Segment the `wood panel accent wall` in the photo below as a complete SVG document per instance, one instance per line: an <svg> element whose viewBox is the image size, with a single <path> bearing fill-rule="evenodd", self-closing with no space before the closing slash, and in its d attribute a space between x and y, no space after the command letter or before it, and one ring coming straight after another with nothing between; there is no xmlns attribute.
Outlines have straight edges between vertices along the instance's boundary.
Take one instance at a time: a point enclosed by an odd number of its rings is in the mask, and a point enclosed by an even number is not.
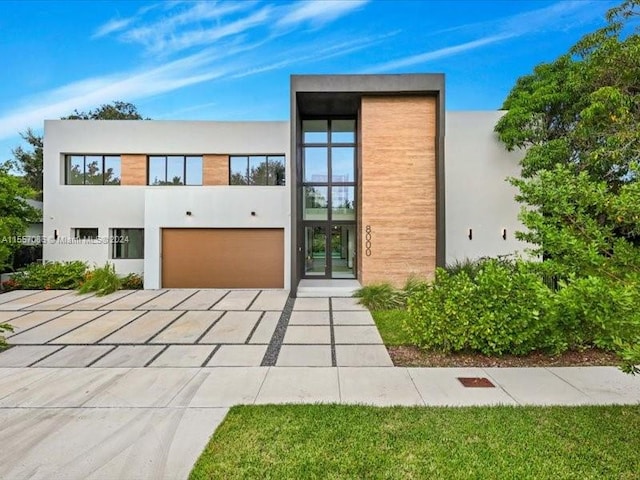
<svg viewBox="0 0 640 480"><path fill-rule="evenodd" d="M207 154L203 156L203 185L229 185L229 155Z"/></svg>
<svg viewBox="0 0 640 480"><path fill-rule="evenodd" d="M138 154L123 154L121 157L121 185L147 185L147 156Z"/></svg>
<svg viewBox="0 0 640 480"><path fill-rule="evenodd" d="M362 100L360 117L359 196L359 266L358 277L363 284L388 281L398 286L402 285L410 275L432 278L436 265L436 162L437 140L436 135L437 105L435 96L364 96ZM366 226L371 228L370 246L367 242ZM370 256L366 255L369 246Z"/></svg>

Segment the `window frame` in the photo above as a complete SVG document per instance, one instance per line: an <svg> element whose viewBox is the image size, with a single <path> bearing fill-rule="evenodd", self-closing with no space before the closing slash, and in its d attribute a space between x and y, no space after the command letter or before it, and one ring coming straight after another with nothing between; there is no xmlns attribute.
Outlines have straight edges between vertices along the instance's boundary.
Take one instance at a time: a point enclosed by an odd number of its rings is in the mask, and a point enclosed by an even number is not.
<svg viewBox="0 0 640 480"><path fill-rule="evenodd" d="M155 187L162 186L202 186L204 183L204 154L149 154L147 157L147 186L151 186ZM168 169L168 157L181 157L182 161L182 183L177 184L169 183L167 179ZM164 158L164 183L152 184L150 177L151 171L150 166L151 158ZM200 183L188 183L187 174L187 158L200 158L200 168L201 172L200 177Z"/></svg>
<svg viewBox="0 0 640 480"><path fill-rule="evenodd" d="M122 154L88 154L64 154L64 186L118 186L122 185ZM87 183L87 157L101 157L101 169L102 183ZM105 162L108 157L112 158L117 157L120 163L120 171L117 183L105 183ZM82 173L83 179L83 183L70 183L70 163L72 157L82 157L83 161L83 169Z"/></svg>
<svg viewBox="0 0 640 480"><path fill-rule="evenodd" d="M98 239L99 235L99 227L72 227L71 232L72 230L72 238L80 240L94 240ZM88 230L95 231L95 235L85 236L80 236L79 232L82 230Z"/></svg>
<svg viewBox="0 0 640 480"><path fill-rule="evenodd" d="M134 227L122 227L120 228L109 228L110 235L109 242L109 258L112 260L144 260L144 228ZM124 243L114 241L119 237L130 236L129 232L133 230L142 232L142 244L140 250L140 256L133 257L129 256L129 242ZM119 245L124 245L123 250L127 252L127 256L116 256L116 250Z"/></svg>
<svg viewBox="0 0 640 480"><path fill-rule="evenodd" d="M234 154L228 156L228 186L250 186L254 187L257 186L280 187L286 186L286 180L287 176L286 167L286 154ZM253 184L249 183L251 159L257 157L264 157L266 166L267 174L269 171L269 159L275 157L281 158L283 163L284 175L282 179L282 183L277 183L278 179L275 179L276 183L272 185L267 183L263 184ZM231 166L233 159L245 159L246 161L245 177L246 183L244 184L237 184L231 183L232 175L232 170Z"/></svg>

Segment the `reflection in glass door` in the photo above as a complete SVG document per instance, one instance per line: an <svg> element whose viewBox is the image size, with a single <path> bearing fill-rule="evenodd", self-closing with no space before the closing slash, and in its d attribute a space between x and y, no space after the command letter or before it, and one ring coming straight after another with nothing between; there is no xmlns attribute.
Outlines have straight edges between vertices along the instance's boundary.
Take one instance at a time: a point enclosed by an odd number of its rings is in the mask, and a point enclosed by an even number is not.
<svg viewBox="0 0 640 480"><path fill-rule="evenodd" d="M326 244L327 238L325 227L321 226L306 226L304 230L305 247L304 251L305 255L304 271L306 276L317 276L322 277L326 276L327 266Z"/></svg>
<svg viewBox="0 0 640 480"><path fill-rule="evenodd" d="M332 278L355 278L354 268L355 262L355 225L333 225L331 229L331 268Z"/></svg>

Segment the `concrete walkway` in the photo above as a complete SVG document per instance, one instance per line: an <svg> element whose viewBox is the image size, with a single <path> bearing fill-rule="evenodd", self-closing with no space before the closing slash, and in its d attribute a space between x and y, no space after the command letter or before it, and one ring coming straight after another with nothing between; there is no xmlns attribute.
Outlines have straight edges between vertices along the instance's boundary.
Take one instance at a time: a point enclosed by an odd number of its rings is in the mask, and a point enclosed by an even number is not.
<svg viewBox="0 0 640 480"><path fill-rule="evenodd" d="M299 298L294 302L282 291L163 290L159 291L118 292L108 297L81 296L66 291L16 292L0 295L0 323L9 321L18 328L10 340L16 346L0 354L0 446L1 477L11 479L184 479L230 406L241 404L304 403L328 403L430 406L640 404L640 377L627 376L614 367L533 368L393 368L369 313L349 298ZM492 387L464 387L459 378L487 379Z"/></svg>

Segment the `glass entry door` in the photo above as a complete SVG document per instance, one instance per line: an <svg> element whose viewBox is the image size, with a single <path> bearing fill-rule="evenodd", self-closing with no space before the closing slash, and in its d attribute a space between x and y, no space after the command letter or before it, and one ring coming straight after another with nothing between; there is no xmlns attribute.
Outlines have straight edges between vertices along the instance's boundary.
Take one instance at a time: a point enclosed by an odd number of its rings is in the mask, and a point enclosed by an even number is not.
<svg viewBox="0 0 640 480"><path fill-rule="evenodd" d="M356 123L354 118L343 118L339 119L311 119L302 121L302 155L298 163L298 177L299 233L302 243L298 245L303 278L356 278L356 188L357 182L356 159Z"/></svg>
<svg viewBox="0 0 640 480"><path fill-rule="evenodd" d="M304 227L304 276L310 278L355 278L355 240L355 225L330 225L325 224L316 225L308 225Z"/></svg>

